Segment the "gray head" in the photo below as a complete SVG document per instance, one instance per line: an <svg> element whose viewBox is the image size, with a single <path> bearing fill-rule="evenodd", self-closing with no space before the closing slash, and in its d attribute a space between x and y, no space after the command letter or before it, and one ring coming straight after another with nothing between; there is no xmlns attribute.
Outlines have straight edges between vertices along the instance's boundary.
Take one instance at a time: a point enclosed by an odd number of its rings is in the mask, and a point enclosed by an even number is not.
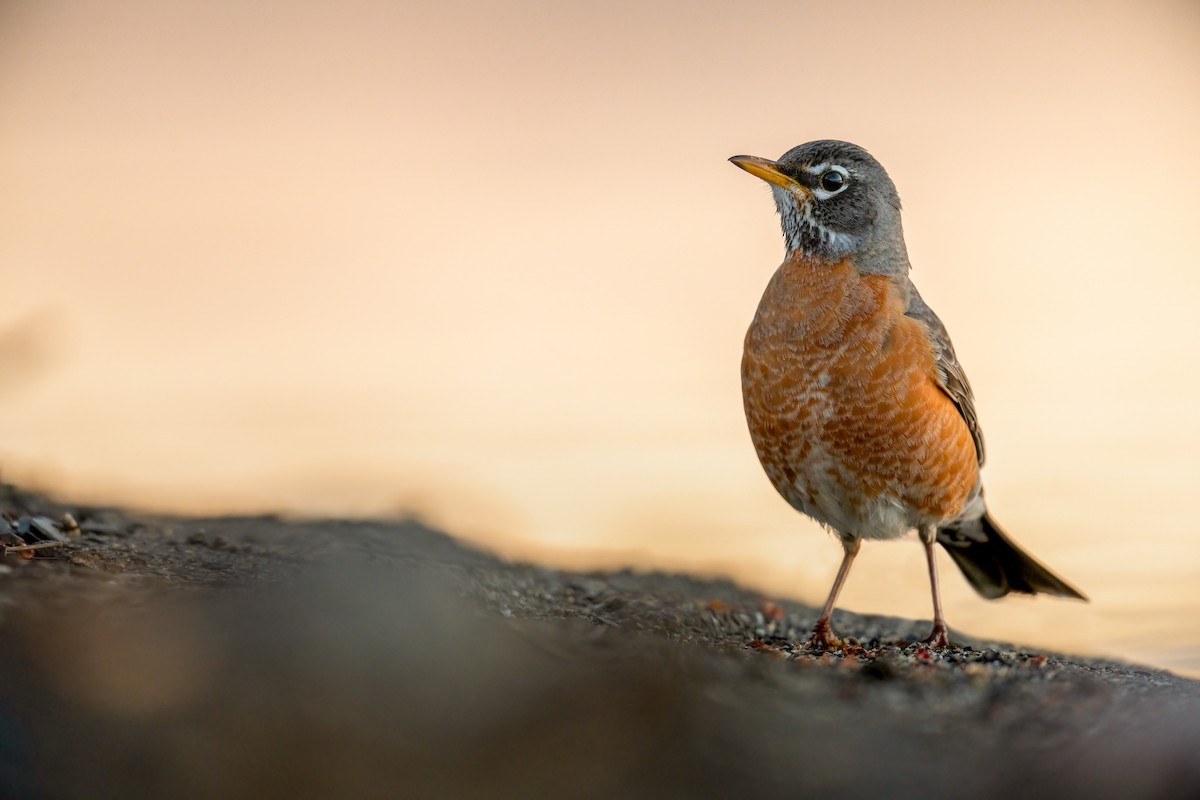
<svg viewBox="0 0 1200 800"><path fill-rule="evenodd" d="M821 139L791 149L777 161L748 156L735 156L729 161L771 184L789 256L798 252L806 257L836 262L853 255L853 263L860 271L887 274L905 274L909 267L900 219L900 200L894 185L882 166L863 148L847 142Z"/></svg>

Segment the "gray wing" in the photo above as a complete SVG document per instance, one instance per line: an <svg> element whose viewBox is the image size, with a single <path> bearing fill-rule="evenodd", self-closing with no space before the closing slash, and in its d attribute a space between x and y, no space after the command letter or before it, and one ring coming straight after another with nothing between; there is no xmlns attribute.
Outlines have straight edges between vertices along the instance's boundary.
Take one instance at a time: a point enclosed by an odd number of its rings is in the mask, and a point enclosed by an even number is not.
<svg viewBox="0 0 1200 800"><path fill-rule="evenodd" d="M905 315L924 322L928 326L937 366L940 387L955 404L971 432L977 452L978 464L982 466L985 460L984 440L975 409L973 394L964 370L958 361L949 335L943 323L921 297L910 281L907 288L909 297Z"/></svg>

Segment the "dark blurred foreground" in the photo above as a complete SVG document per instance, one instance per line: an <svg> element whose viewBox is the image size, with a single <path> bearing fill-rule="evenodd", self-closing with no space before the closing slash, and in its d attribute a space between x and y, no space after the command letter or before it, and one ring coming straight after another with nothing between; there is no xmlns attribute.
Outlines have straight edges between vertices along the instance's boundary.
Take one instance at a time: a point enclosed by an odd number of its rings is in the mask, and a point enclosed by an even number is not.
<svg viewBox="0 0 1200 800"><path fill-rule="evenodd" d="M56 559L4 560L0 591L0 797L98 798L313 798L1004 797L1180 798L1200 796L1200 687L1166 673L981 644L943 655L904 645L929 624L844 614L838 629L863 641L862 655L810 657L792 646L816 614L805 606L776 606L728 584L652 574L579 575L499 562L414 523L290 523L273 519L165 520L75 510L92 530Z"/></svg>

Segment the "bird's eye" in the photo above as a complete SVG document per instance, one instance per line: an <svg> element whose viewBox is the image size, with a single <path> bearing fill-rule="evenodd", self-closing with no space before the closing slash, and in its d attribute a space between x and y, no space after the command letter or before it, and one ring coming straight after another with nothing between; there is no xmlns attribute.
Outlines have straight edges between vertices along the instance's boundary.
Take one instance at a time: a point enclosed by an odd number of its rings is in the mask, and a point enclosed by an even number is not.
<svg viewBox="0 0 1200 800"><path fill-rule="evenodd" d="M835 170L828 170L821 175L820 180L820 184L823 189L831 193L839 192L847 183L847 177L842 172Z"/></svg>

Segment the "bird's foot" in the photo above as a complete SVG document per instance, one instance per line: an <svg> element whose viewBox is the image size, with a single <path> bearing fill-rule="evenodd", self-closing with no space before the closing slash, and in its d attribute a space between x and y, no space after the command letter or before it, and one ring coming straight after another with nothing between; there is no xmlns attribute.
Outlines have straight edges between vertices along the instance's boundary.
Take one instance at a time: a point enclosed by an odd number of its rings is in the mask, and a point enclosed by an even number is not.
<svg viewBox="0 0 1200 800"><path fill-rule="evenodd" d="M951 646L948 628L944 622L935 621L933 629L929 637L923 640L923 643L930 647L939 648L946 648Z"/></svg>
<svg viewBox="0 0 1200 800"><path fill-rule="evenodd" d="M829 622L819 621L814 627L810 636L804 643L805 647L822 651L826 650L837 649L843 646L843 642L833 633L832 628Z"/></svg>

